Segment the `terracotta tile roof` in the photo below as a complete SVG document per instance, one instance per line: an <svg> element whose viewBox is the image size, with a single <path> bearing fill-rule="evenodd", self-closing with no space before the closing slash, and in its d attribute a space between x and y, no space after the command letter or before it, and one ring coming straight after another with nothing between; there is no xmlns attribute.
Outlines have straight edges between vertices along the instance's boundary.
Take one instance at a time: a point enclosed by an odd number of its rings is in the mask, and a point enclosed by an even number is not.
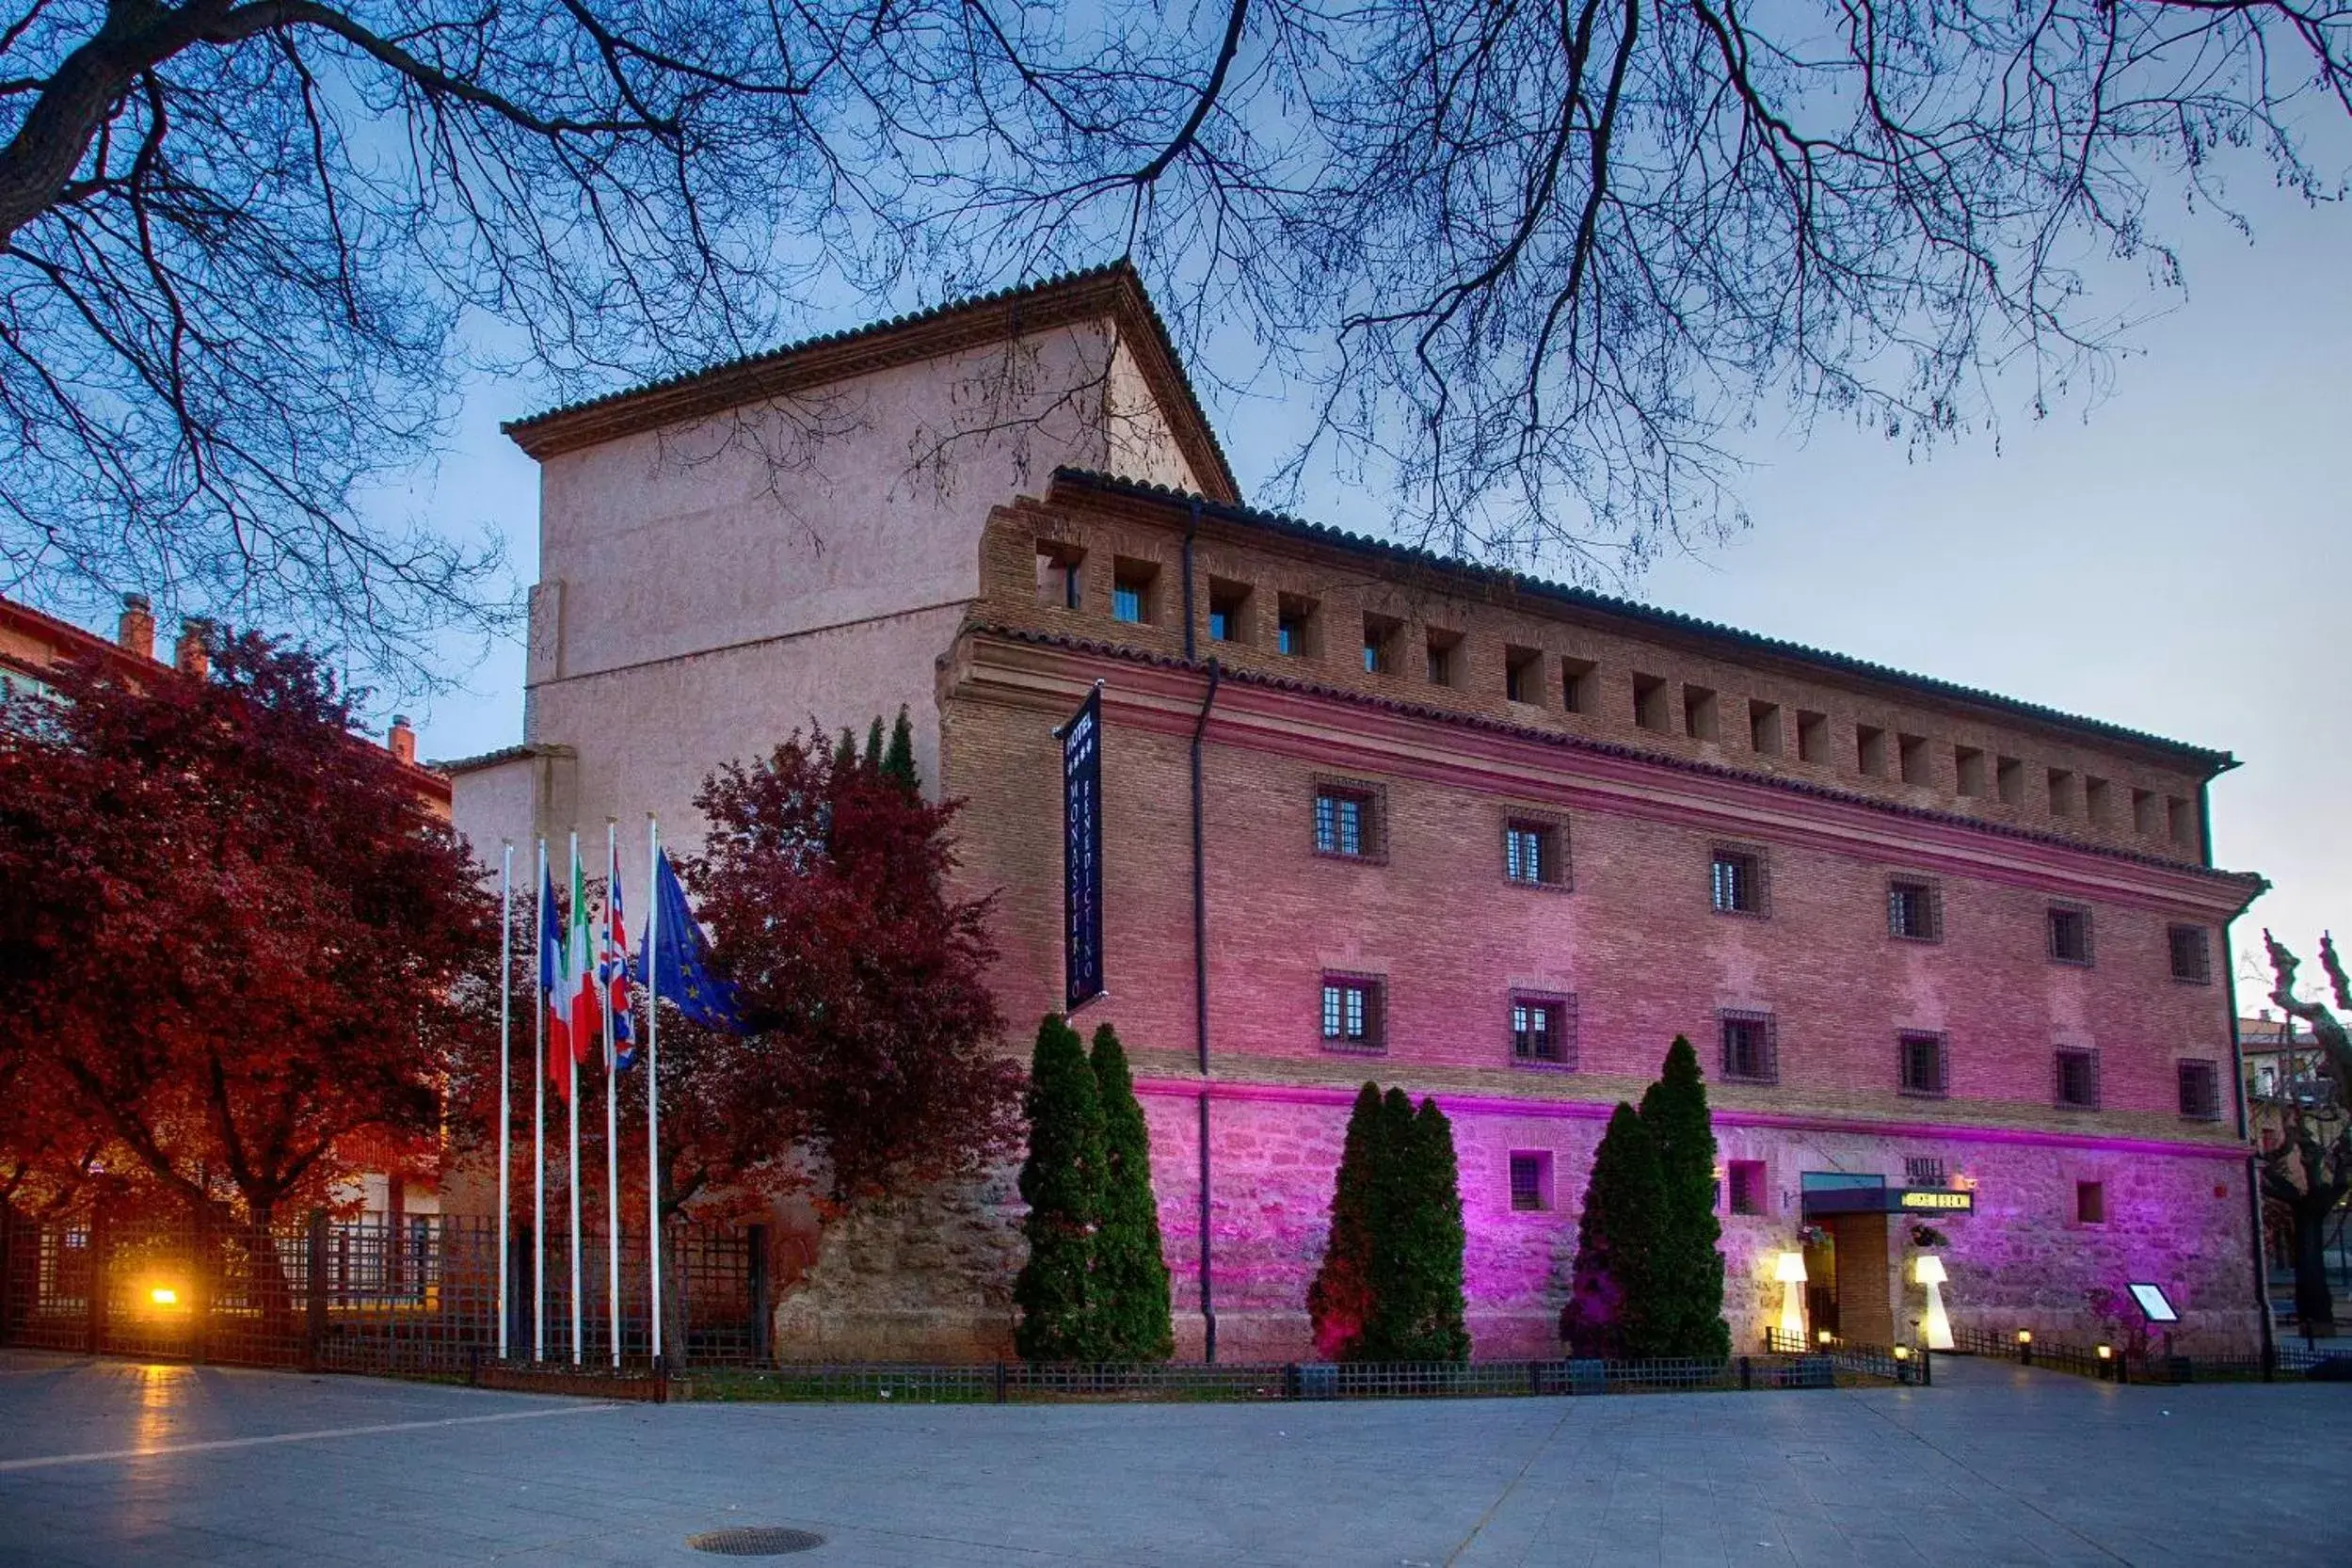
<svg viewBox="0 0 2352 1568"><path fill-rule="evenodd" d="M1060 468L1053 475L1053 486L1187 507L1198 500L1205 516L1292 538L1448 575L1468 584L1497 586L1649 628L1791 661L2025 720L2131 744L2218 774L2240 765L2230 752L2199 746L1946 680L1743 630L1696 616L1294 518L1191 495L1167 487L1094 472Z"/></svg>
<svg viewBox="0 0 2352 1568"><path fill-rule="evenodd" d="M1560 749L1627 760L1696 775L1777 790L1876 811L2235 884L2248 903L2272 886L2263 875L2171 859L1951 812L1923 808L1823 785L1548 729L1518 725L1475 713L1233 667L1224 667L1222 680L1299 694L1483 731ZM974 619L964 632L1175 670L1206 671L1208 661L1193 662L1125 645Z"/></svg>
<svg viewBox="0 0 2352 1568"><path fill-rule="evenodd" d="M1189 458L1225 499L1238 503L1241 492L1171 336L1131 264L1123 260L936 305L844 330L812 336L775 348L508 421L501 428L534 456L551 456L678 420L722 411L785 390L927 357L955 344L952 328L970 326L984 334L1014 306L1016 319L1047 325L1113 312L1125 312L1146 330L1138 356L1164 400Z"/></svg>

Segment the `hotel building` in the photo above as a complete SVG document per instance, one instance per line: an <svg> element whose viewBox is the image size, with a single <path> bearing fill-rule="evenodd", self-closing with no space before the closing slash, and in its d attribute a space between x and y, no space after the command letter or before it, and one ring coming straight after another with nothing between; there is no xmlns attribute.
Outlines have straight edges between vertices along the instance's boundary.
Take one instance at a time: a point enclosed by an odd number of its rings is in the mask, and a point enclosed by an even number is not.
<svg viewBox="0 0 2352 1568"><path fill-rule="evenodd" d="M1923 1224L1943 1234L1951 1315L1963 1326L2090 1337L2093 1293L2153 1280L2183 1308L2182 1347L2255 1343L2259 1271L2226 930L2263 883L2211 865L2207 790L2227 754L1247 508L1135 276L1115 267L868 328L518 423L511 433L543 466L541 579L534 593L523 744L451 767L458 824L481 844L620 820L642 865L644 812L689 841L696 783L812 718L830 728L910 706L931 787L961 800L961 877L999 893L1000 994L1016 1034L1062 996L1060 722L1102 683L1107 995L1080 1015L1117 1023L1145 1097L1182 1354L1297 1358L1349 1101L1367 1078L1440 1098L1460 1145L1471 1326L1480 1356L1555 1354L1582 1189L1609 1108L1639 1094L1677 1033L1699 1047L1717 1116L1729 1321L1746 1347L1777 1313L1776 1259L1804 1254L1812 1325L1871 1343L1912 1337L1925 1303L1911 1268ZM907 1358L1005 1352L1018 1207L1003 1180L833 1227L778 1309L784 1354Z"/></svg>

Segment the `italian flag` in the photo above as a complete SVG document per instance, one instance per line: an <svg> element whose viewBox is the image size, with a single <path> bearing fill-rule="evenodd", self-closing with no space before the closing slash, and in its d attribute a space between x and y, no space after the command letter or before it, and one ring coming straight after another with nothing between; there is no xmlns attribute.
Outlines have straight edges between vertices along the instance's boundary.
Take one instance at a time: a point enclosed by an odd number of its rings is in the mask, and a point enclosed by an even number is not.
<svg viewBox="0 0 2352 1568"><path fill-rule="evenodd" d="M569 985L568 1035L574 1063L590 1062L591 1048L600 1034L600 1007L596 983L596 968L591 946L592 925L583 867L574 842L571 856L571 892L567 945L568 949L567 978Z"/></svg>

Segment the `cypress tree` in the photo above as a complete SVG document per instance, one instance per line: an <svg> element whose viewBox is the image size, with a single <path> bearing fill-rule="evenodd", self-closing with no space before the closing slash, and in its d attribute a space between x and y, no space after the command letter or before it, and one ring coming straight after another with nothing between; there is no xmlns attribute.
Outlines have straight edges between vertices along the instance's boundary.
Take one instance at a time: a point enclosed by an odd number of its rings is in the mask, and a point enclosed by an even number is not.
<svg viewBox="0 0 2352 1568"><path fill-rule="evenodd" d="M1458 1159L1448 1120L1432 1098L1428 1098L1400 1129L1384 1113L1384 1125L1402 1137L1388 1152L1396 1166L1395 1210L1388 1228L1394 1254L1387 1268L1374 1272L1384 1283L1376 1309L1380 1344L1388 1358L1406 1361L1465 1362L1469 1355L1464 1281L1464 1229L1459 1186Z"/></svg>
<svg viewBox="0 0 2352 1568"><path fill-rule="evenodd" d="M1656 1295L1651 1269L1662 1239L1665 1187L1655 1142L1637 1111L1622 1101L1612 1114L1596 1153L1584 1199L1570 1298L1561 1317L1561 1333L1574 1355L1615 1360L1645 1358L1659 1354L1659 1337L1650 1311Z"/></svg>
<svg viewBox="0 0 2352 1568"><path fill-rule="evenodd" d="M883 775L900 782L910 792L920 792L920 783L914 754L913 734L907 708L903 704L898 712L881 765Z"/></svg>
<svg viewBox="0 0 2352 1568"><path fill-rule="evenodd" d="M1166 1361L1173 1353L1171 1290L1151 1176L1148 1130L1133 1088L1129 1066L1114 1030L1105 1021L1094 1034L1091 1062L1103 1118L1106 1159L1100 1224L1094 1240L1093 1288L1097 1335L1103 1359L1138 1362Z"/></svg>
<svg viewBox="0 0 2352 1568"><path fill-rule="evenodd" d="M1676 1036L1667 1053L1659 1078L1643 1095L1639 1114L1655 1145L1663 1186L1662 1232L1654 1260L1653 1278L1656 1293L1653 1305L1660 1355L1720 1360L1730 1355L1730 1333L1722 1316L1724 1263L1720 1248L1720 1225L1716 1213L1715 1144L1703 1076L1695 1051L1686 1037Z"/></svg>
<svg viewBox="0 0 2352 1568"><path fill-rule="evenodd" d="M845 775L856 766L856 757L854 734L846 725L842 729L833 760L833 766L836 772Z"/></svg>
<svg viewBox="0 0 2352 1568"><path fill-rule="evenodd" d="M881 768L884 744L884 725L878 713L872 721L861 763L867 772L876 772Z"/></svg>
<svg viewBox="0 0 2352 1568"><path fill-rule="evenodd" d="M1412 1324L1422 1315L1417 1303L1421 1282L1406 1264L1416 1208L1415 1129L1413 1105L1402 1088L1390 1087L1380 1099L1373 1144L1368 1219L1371 1240L1368 1271L1369 1299L1365 1329L1352 1360L1391 1361L1408 1358Z"/></svg>
<svg viewBox="0 0 2352 1568"><path fill-rule="evenodd" d="M1096 1330L1091 1279L1096 1228L1102 1210L1105 1159L1103 1115L1092 1068L1078 1034L1061 1016L1048 1014L1040 1024L1025 1106L1030 1124L1030 1150L1019 1176L1019 1192L1031 1208L1023 1226L1030 1252L1016 1282L1014 1297L1023 1315L1016 1335L1016 1351L1027 1361L1093 1361L1105 1359Z"/></svg>
<svg viewBox="0 0 2352 1568"><path fill-rule="evenodd" d="M1372 1309L1373 1187L1380 1158L1382 1098L1377 1084L1368 1081L1361 1088L1349 1120L1332 1203L1332 1218L1323 1259L1310 1287L1307 1303L1317 1356L1326 1360L1359 1360L1358 1351Z"/></svg>

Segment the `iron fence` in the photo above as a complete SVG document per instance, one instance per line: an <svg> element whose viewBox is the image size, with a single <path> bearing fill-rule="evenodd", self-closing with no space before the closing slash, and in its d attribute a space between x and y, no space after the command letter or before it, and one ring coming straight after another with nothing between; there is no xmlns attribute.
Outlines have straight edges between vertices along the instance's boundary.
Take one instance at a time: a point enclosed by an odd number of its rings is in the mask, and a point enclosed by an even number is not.
<svg viewBox="0 0 2352 1568"><path fill-rule="evenodd" d="M2333 1352L2290 1343L2274 1343L2268 1355L2175 1354L2127 1345L2096 1345L2088 1347L1969 1327L1954 1328L1955 1347L1960 1352L1998 1358L2103 1381L2171 1384L2205 1381L2270 1381L2305 1378L2326 1381L2352 1381L2352 1350Z"/></svg>
<svg viewBox="0 0 2352 1568"><path fill-rule="evenodd" d="M36 1220L0 1209L0 1345L77 1352L369 1372L466 1376L499 1352L497 1227L495 1218L424 1216L313 1217L266 1227L204 1217L94 1215ZM680 1224L664 1232L664 1353L680 1365L721 1365L763 1360L769 1345L765 1229ZM573 1348L570 1256L562 1237L551 1238L537 1332L533 1249L528 1234L510 1235L508 1352L568 1362ZM610 1364L616 1352L606 1237L583 1238L580 1299L580 1359ZM624 1363L649 1361L651 1328L644 1233L623 1233L618 1353Z"/></svg>

